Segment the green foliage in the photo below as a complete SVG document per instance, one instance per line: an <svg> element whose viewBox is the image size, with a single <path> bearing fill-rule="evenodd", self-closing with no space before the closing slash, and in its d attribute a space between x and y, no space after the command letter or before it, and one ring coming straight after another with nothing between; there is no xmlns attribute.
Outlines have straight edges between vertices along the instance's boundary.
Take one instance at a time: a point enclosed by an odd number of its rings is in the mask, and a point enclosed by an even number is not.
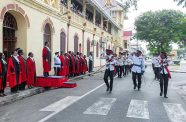
<svg viewBox="0 0 186 122"><path fill-rule="evenodd" d="M177 4L181 6L186 7L186 0L173 0L178 3Z"/></svg>
<svg viewBox="0 0 186 122"><path fill-rule="evenodd" d="M126 13L127 11L128 13L128 9L132 7L134 7L137 11L137 4L139 0L125 0L123 3L123 7Z"/></svg>
<svg viewBox="0 0 186 122"><path fill-rule="evenodd" d="M172 47L169 45L174 42L178 43L179 41L183 39L185 35L184 34L183 29L184 31L183 24L186 21L183 21L184 19L185 18L183 13L179 11L171 10L161 10L163 11L159 11L151 12L153 11L146 12L139 16L135 22L136 31L135 38L139 40L143 40L147 42L148 42L148 49L149 49L151 53L156 53L162 51L168 52L171 51Z"/></svg>

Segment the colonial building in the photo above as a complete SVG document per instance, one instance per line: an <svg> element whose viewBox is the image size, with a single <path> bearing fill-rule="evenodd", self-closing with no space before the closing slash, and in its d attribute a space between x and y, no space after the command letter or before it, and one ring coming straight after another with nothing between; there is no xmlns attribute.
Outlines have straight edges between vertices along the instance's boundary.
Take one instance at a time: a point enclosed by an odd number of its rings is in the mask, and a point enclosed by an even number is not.
<svg viewBox="0 0 186 122"><path fill-rule="evenodd" d="M94 56L94 66L98 66L101 65L100 54L107 48L111 49L117 52L123 47L122 40L121 42L123 23L123 10L121 4L117 4L117 2L113 0L1 0L0 7L0 50L5 53L6 57L9 57L11 52L16 48L19 47L24 50L26 59L28 52L32 51L35 55L35 58L37 66L37 73L42 75L42 50L44 42L48 41L53 54L57 51L62 51L66 52L68 51L81 52L85 55L89 55L89 52L93 52Z"/></svg>

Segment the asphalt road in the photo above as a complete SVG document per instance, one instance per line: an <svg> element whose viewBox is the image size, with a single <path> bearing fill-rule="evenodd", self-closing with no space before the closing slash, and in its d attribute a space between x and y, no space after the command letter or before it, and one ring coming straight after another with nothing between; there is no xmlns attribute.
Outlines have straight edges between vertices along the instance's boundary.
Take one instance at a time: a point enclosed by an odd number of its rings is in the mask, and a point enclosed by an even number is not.
<svg viewBox="0 0 186 122"><path fill-rule="evenodd" d="M186 122L186 105L183 100L181 96L176 92L175 88L175 84L182 82L184 82L184 74L173 74L173 78L170 82L168 94L168 99L159 96L159 85L158 81L153 81L153 75L151 67L147 68L147 69L143 79L142 87L141 91L133 90L133 86L131 78L131 74L121 79L115 78L114 82L114 86L112 94L106 93L106 87L103 82L103 74L98 74L92 77L78 81L77 80L78 87L73 89L57 89L48 91L16 102L2 107L0 107L0 122L66 122Z"/></svg>

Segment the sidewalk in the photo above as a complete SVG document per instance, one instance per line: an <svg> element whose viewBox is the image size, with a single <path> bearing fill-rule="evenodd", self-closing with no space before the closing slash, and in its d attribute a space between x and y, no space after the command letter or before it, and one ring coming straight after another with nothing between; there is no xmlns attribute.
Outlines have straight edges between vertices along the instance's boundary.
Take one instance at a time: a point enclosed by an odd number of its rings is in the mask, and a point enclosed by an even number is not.
<svg viewBox="0 0 186 122"><path fill-rule="evenodd" d="M35 87L32 89L27 89L23 91L19 91L19 92L15 94L11 94L10 91L10 89L8 88L6 88L5 93L7 96L3 97L0 97L0 107L4 105L9 104L22 99L38 94L39 94L46 91L47 90L41 87ZM85 78L89 77L89 73L87 73L87 74L72 78L67 81L77 81L82 79ZM95 69L94 67L94 72L90 73L93 74L94 76L94 74L102 72L105 69L103 68L99 71L97 72L98 69L100 69L100 67L96 67Z"/></svg>
<svg viewBox="0 0 186 122"><path fill-rule="evenodd" d="M181 73L186 73L186 70L182 70L179 65L174 65L176 66L169 66L169 68L170 72Z"/></svg>

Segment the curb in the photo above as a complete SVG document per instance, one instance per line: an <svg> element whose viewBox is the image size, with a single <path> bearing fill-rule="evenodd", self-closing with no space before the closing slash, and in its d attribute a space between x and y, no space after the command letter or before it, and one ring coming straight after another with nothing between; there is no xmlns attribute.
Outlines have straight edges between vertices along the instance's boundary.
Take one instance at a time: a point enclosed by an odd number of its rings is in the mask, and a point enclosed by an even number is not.
<svg viewBox="0 0 186 122"><path fill-rule="evenodd" d="M6 105L12 103L16 101L21 100L28 97L38 94L43 93L45 90L46 92L46 89L41 87L36 87L36 88L24 90L25 91L20 91L20 93L13 94L5 96L6 97L1 97L0 100L0 107L4 105ZM80 76L73 78L72 78L67 81L80 80L90 75L88 74ZM101 72L103 71L98 71L100 72L94 72L91 74L96 74Z"/></svg>
<svg viewBox="0 0 186 122"><path fill-rule="evenodd" d="M22 99L35 95L41 93L45 91L45 89L40 87L36 87L38 88L29 89L24 91L22 91L19 93L8 95L4 97L0 98L0 107L4 105L6 105Z"/></svg>
<svg viewBox="0 0 186 122"><path fill-rule="evenodd" d="M170 72L177 73L186 73L186 71L182 71L174 70L170 70Z"/></svg>

